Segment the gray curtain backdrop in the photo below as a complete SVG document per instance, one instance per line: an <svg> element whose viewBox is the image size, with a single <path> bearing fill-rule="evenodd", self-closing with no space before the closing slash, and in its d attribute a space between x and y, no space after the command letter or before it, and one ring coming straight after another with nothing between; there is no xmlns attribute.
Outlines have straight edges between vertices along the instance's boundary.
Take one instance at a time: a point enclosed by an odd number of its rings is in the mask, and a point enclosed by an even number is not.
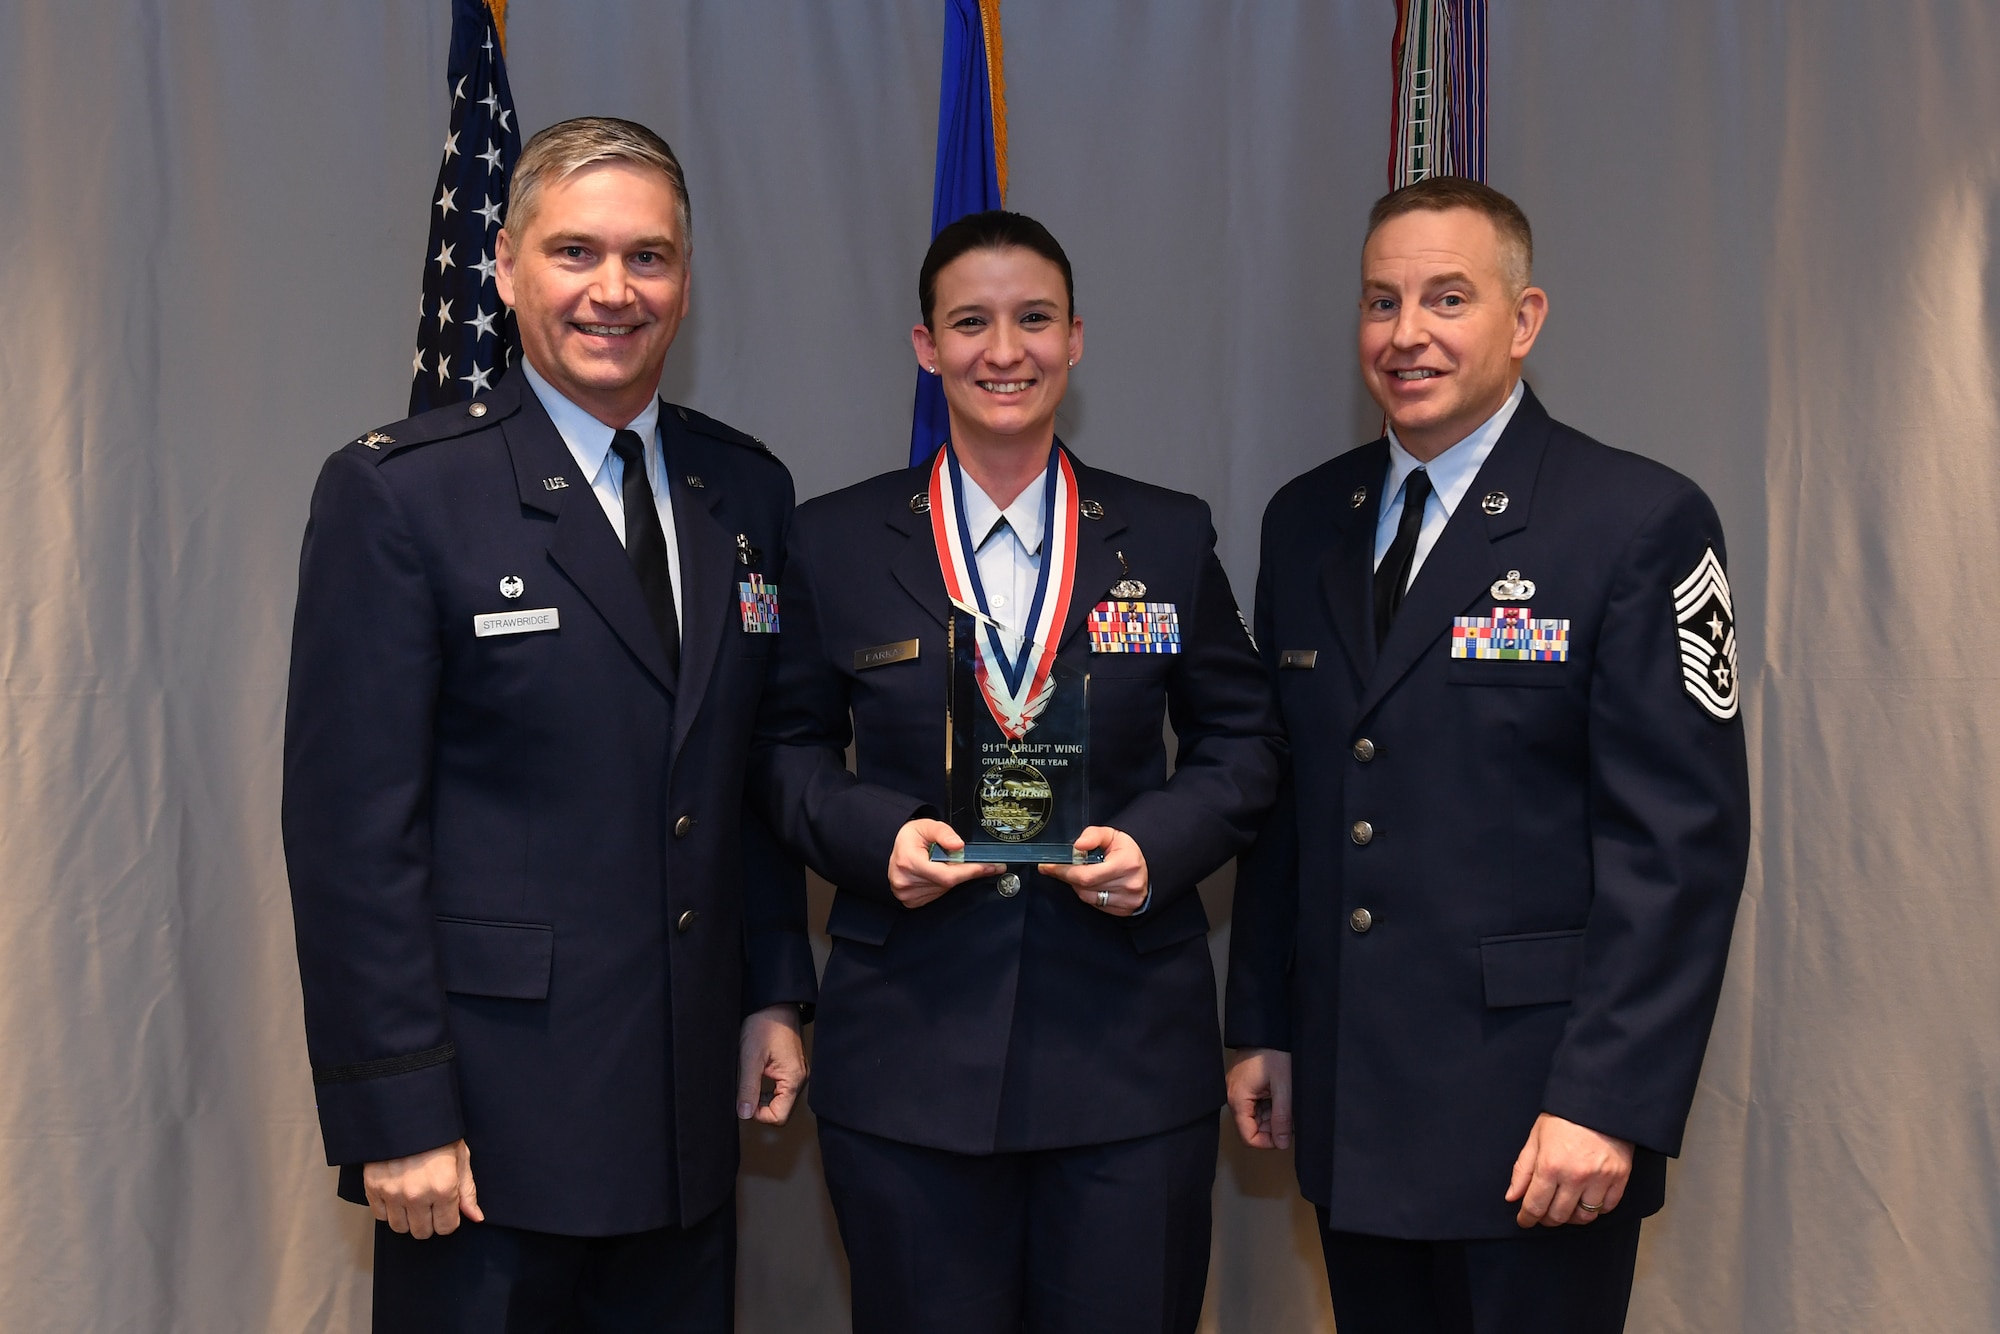
<svg viewBox="0 0 2000 1334"><path fill-rule="evenodd" d="M1990 0L1497 0L1491 17L1491 178L1529 210L1554 314L1529 374L1558 417L1693 474L1715 496L1730 534L1760 824L1724 1005L1668 1210L1647 1228L1632 1322L1635 1331L1982 1331L2000 1327L1994 772L2000 761L1999 625L1984 603L2000 580L2000 17ZM296 550L317 465L341 441L402 415L431 182L446 121L444 0L0 0L0 1008L0 1325L41 1331L352 1331L366 1328L369 1229L320 1163L277 830L280 732ZM1353 364L1353 276L1365 208L1383 184L1392 10L1388 0L1007 0L1012 205L1042 217L1071 250L1089 337L1061 429L1091 461L1207 496L1237 589L1249 593L1261 506L1281 481L1376 431ZM941 16L932 0L514 0L508 57L524 130L587 111L647 120L683 153L696 210L695 311L670 359L667 392L770 440L808 496L902 462L914 375L906 335L928 222ZM741 1328L843 1331L846 1282L806 1118L745 1137ZM1236 1148L1225 1136L1207 1330L1330 1330L1312 1225L1283 1158ZM1228 875L1206 887L1215 920L1226 923Z"/></svg>

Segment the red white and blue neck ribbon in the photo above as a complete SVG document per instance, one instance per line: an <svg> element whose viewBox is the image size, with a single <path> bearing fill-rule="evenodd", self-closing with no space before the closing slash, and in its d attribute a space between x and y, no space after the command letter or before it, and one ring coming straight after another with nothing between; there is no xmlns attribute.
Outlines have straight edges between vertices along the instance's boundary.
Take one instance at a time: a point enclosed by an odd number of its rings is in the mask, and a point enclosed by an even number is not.
<svg viewBox="0 0 2000 1334"><path fill-rule="evenodd" d="M1052 672L1071 597L1078 532L1077 483L1068 457L1059 446L1052 446L1043 489L1044 539L1039 572L1022 637L1011 653L994 618L973 556L976 549L965 514L963 477L953 448L948 442L936 455L930 481L930 519L942 573L952 605L974 617L977 676L983 696L1004 735L1016 740L1024 736L1047 703L1053 687Z"/></svg>

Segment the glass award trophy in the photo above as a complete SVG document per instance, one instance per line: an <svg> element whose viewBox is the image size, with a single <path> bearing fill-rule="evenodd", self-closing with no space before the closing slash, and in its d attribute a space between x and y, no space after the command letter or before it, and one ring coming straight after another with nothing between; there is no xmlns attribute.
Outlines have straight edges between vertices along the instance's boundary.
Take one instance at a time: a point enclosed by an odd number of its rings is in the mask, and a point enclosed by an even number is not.
<svg viewBox="0 0 2000 1334"><path fill-rule="evenodd" d="M1045 680L1012 729L1003 725L989 698L989 674L1000 669L980 651L975 617L955 609L946 630L950 676L946 725L946 765L950 823L966 845L956 853L932 844L931 860L955 863L1079 864L1103 861L1102 851L1077 852L1072 844L1089 823L1087 758L1089 674L1053 660Z"/></svg>

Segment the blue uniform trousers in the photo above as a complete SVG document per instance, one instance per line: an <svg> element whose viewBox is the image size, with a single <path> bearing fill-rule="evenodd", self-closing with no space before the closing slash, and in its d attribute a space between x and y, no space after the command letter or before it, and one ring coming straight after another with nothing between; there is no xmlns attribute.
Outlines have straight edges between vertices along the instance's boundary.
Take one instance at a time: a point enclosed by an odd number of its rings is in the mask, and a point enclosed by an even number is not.
<svg viewBox="0 0 2000 1334"><path fill-rule="evenodd" d="M1527 1229L1516 1237L1453 1241L1404 1240L1326 1229L1327 1210L1318 1211L1335 1317L1341 1334L1607 1334L1622 1332L1633 1279L1641 1217L1609 1215L1589 1225Z"/></svg>
<svg viewBox="0 0 2000 1334"><path fill-rule="evenodd" d="M376 1223L373 1334L626 1334L629 1330L663 1334L726 1334L733 1329L736 1209L733 1195L696 1224L601 1237L571 1236L465 1221L454 1234L418 1240Z"/></svg>
<svg viewBox="0 0 2000 1334"><path fill-rule="evenodd" d="M1125 1141L1069 1148L973 1155L911 1145L819 1121L824 1170L850 1264L854 1334L1156 1334L1192 1334L1198 1324L1206 1283L1219 1121L1211 1114L1180 1128Z"/></svg>

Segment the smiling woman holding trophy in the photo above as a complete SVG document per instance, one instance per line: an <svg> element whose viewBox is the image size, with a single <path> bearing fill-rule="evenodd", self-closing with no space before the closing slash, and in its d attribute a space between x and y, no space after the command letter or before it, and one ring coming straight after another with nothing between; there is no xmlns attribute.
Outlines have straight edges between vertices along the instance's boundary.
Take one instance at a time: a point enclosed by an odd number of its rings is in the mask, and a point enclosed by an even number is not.
<svg viewBox="0 0 2000 1334"><path fill-rule="evenodd" d="M998 210L966 217L940 231L922 265L913 347L922 370L942 380L951 435L923 465L885 475L802 505L792 526L773 679L752 760L753 784L778 834L836 888L818 1017L812 1093L830 1191L850 1263L855 1331L1193 1331L1205 1286L1222 1080L1214 980L1197 882L1236 854L1275 795L1282 744L1268 688L1218 558L1204 502L1086 466L1055 437L1056 413L1084 346L1068 257L1041 223Z"/></svg>

